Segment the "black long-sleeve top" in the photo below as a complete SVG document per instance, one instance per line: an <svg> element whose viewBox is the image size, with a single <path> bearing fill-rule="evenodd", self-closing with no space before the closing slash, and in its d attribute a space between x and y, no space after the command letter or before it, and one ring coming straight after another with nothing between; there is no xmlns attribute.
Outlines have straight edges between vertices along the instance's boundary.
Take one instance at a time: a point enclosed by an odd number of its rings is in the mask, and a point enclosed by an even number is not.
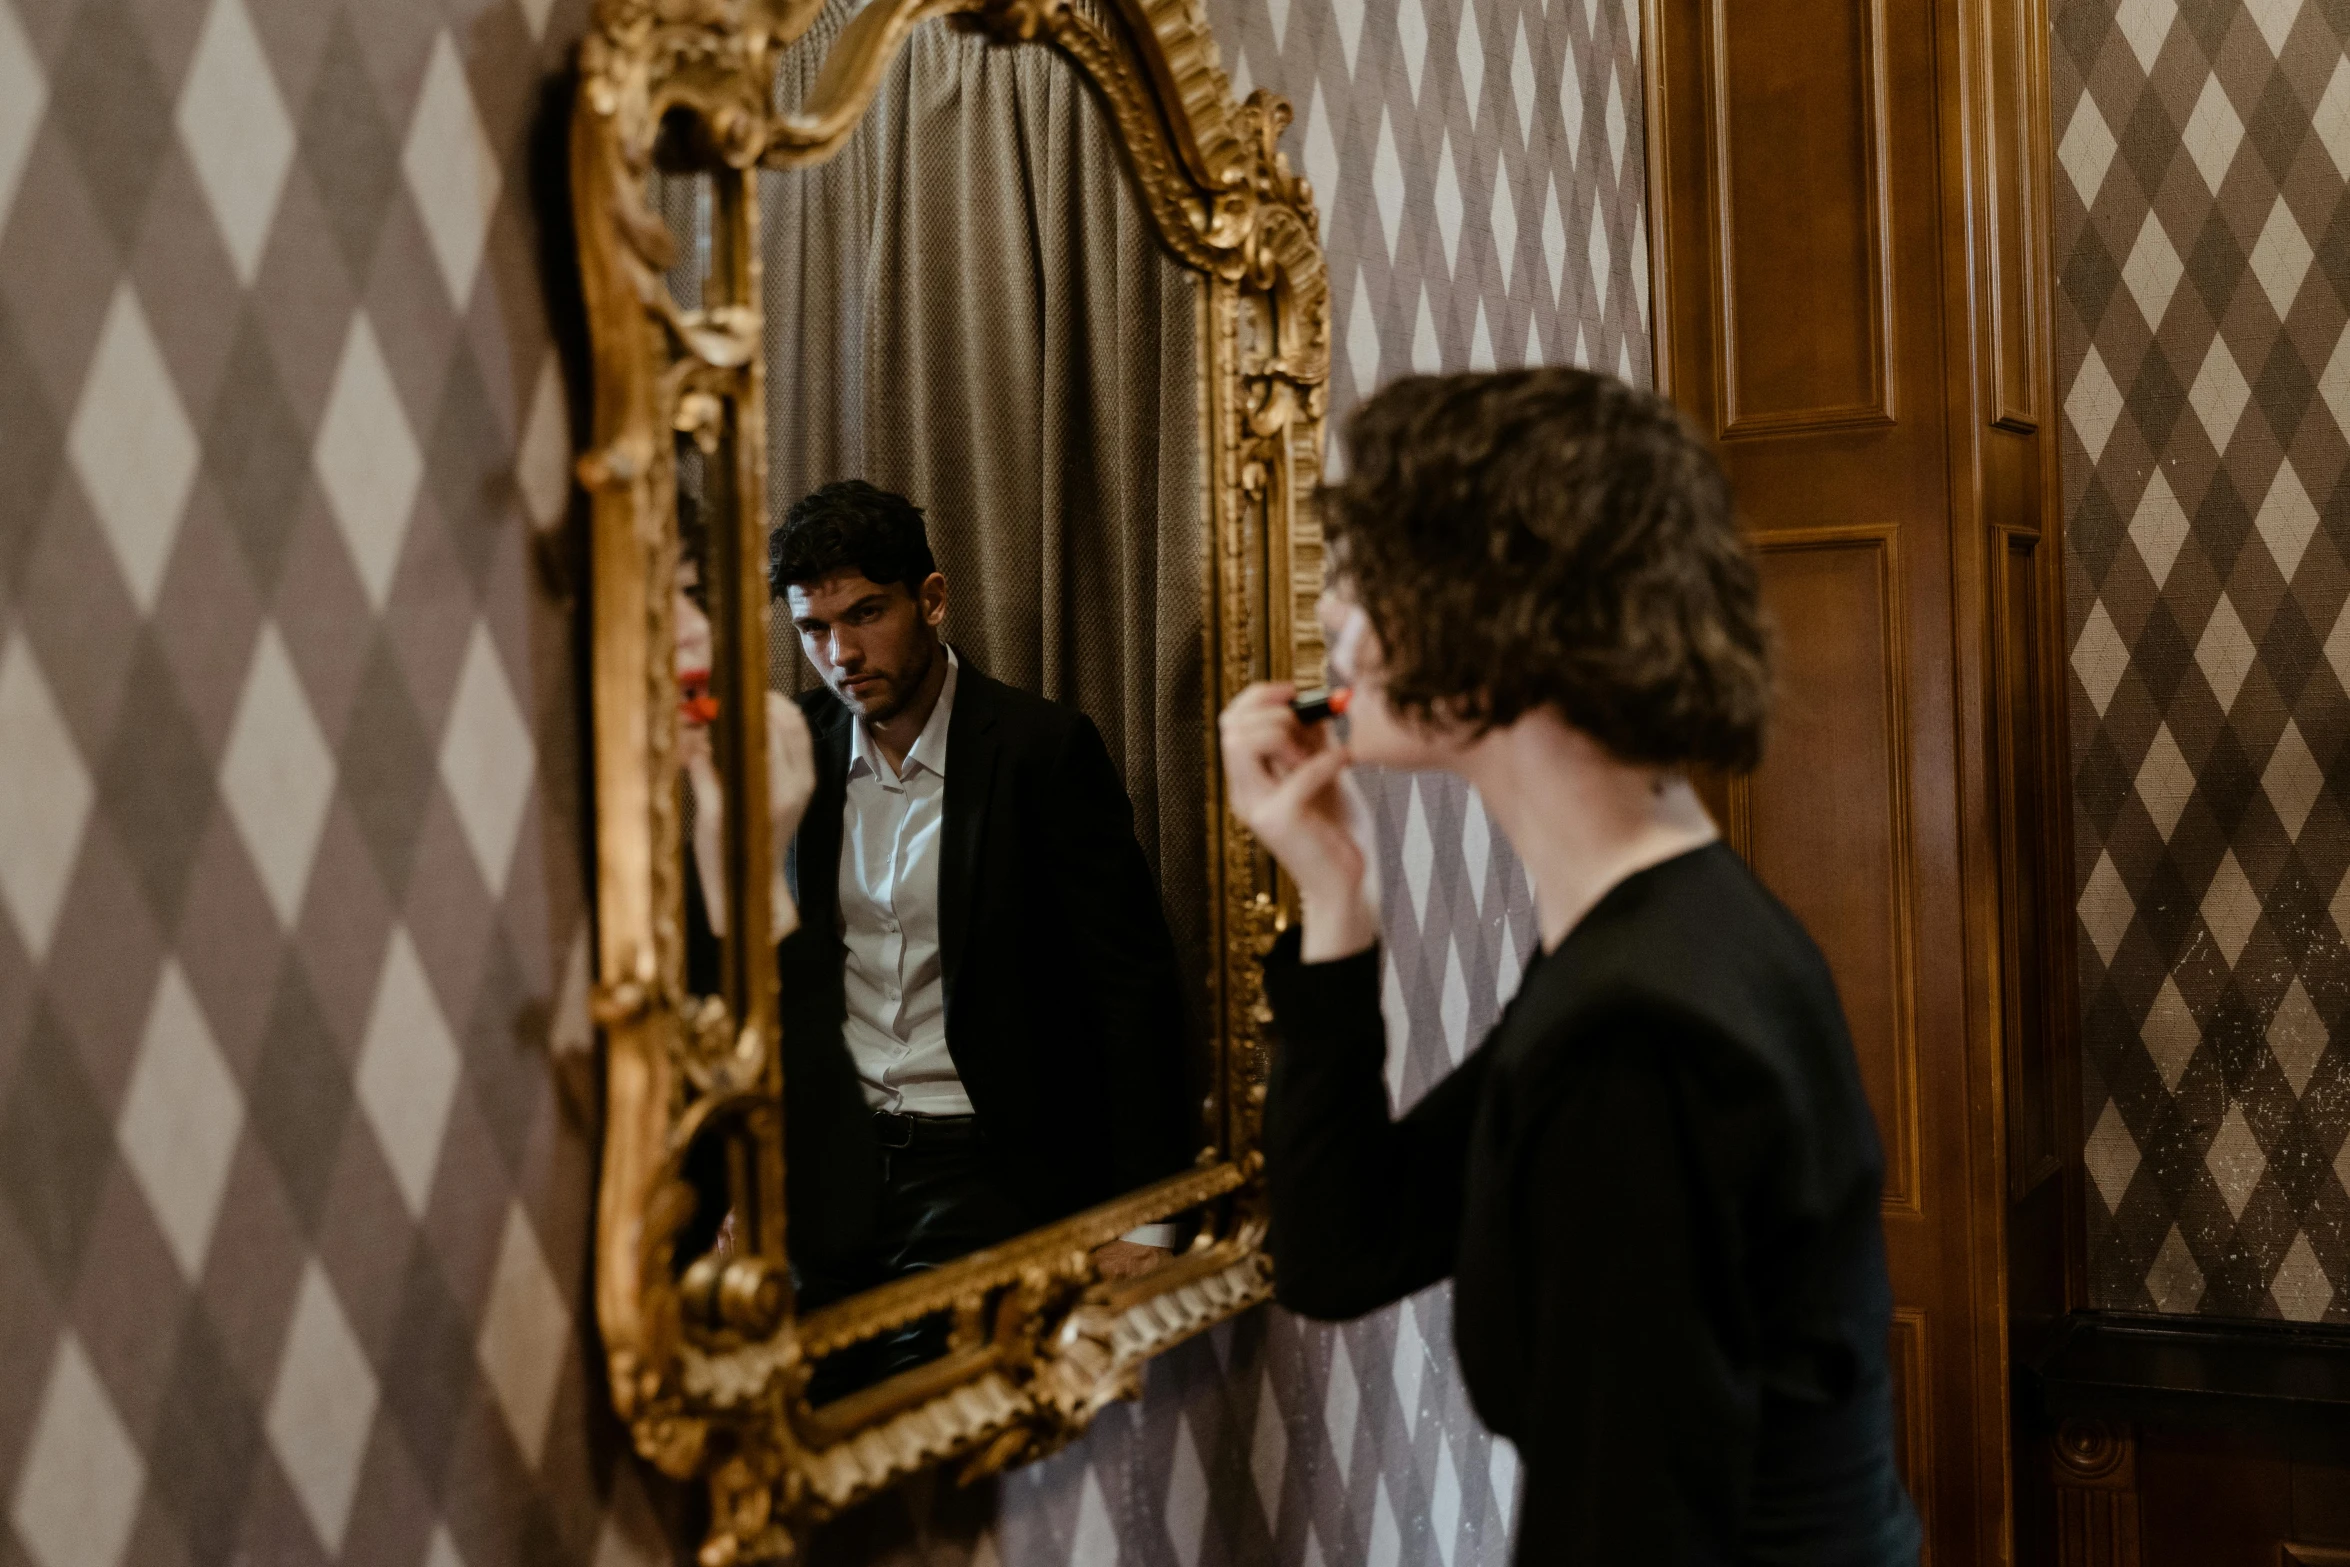
<svg viewBox="0 0 2350 1567"><path fill-rule="evenodd" d="M1800 1563L1807 1567L1915 1564L1919 1526L1895 1471L1887 1343L1891 1305L1879 1213L1883 1158L1832 979L1810 937L1727 848L1715 844L1639 872L1610 891L1553 951L1536 957L1502 1019L1475 1053L1399 1120L1388 1112L1376 952L1302 965L1293 931L1266 961L1266 982L1281 1033L1264 1128L1278 1297L1308 1317L1351 1318L1453 1276L1456 1343L1467 1388L1482 1419L1518 1446L1527 1472L1515 1554L1518 1563Z"/></svg>

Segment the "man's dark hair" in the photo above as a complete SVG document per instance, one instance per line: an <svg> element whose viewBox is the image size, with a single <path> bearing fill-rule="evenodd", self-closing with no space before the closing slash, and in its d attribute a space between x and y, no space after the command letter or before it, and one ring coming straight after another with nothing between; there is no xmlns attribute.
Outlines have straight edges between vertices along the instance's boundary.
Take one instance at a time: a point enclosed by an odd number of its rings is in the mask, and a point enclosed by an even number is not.
<svg viewBox="0 0 2350 1567"><path fill-rule="evenodd" d="M770 594L780 599L793 584L807 585L841 569L853 568L877 584L901 583L912 595L937 568L925 531L922 509L904 497L857 479L830 482L796 502L769 538Z"/></svg>
<svg viewBox="0 0 2350 1567"><path fill-rule="evenodd" d="M1771 694L1770 648L1754 562L1736 527L1728 482L1702 438L1666 401L1603 374L1560 367L1399 380L1380 391L1347 420L1348 477L1323 491L1323 515L1336 569L1364 608L1384 648L1386 698L1402 714L1487 732L1546 705L1629 763L1750 770L1759 759Z"/></svg>

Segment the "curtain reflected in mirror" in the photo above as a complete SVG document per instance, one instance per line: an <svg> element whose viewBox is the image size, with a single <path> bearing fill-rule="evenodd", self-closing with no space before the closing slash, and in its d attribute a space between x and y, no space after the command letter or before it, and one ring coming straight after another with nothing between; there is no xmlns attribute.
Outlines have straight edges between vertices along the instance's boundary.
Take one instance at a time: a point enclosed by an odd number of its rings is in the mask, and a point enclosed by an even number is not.
<svg viewBox="0 0 2350 1567"><path fill-rule="evenodd" d="M822 483L862 477L923 507L940 567L954 590L950 640L993 678L1082 710L1098 725L1133 797L1138 829L1193 975L1204 971L1205 855L1204 554L1200 283L1162 248L1099 95L1059 50L997 44L975 30L942 20L915 28L854 137L829 163L761 178L772 524ZM835 0L778 66L779 101L797 102L855 4ZM798 692L813 683L789 626L779 617L770 630L777 687Z"/></svg>

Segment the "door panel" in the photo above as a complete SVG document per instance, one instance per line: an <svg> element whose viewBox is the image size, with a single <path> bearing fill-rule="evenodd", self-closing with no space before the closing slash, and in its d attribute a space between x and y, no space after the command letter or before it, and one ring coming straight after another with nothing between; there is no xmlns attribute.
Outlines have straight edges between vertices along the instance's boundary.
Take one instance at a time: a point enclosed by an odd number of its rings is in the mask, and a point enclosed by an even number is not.
<svg viewBox="0 0 2350 1567"><path fill-rule="evenodd" d="M1896 1308L1891 1326L1889 1362L1894 1391L1896 1452L1897 1464L1919 1510L1927 1541L1920 1567L1928 1567L1935 1558L1931 1486L1924 1483L1934 1471L1932 1440L1932 1386L1927 1349L1928 1322L1926 1312L1913 1307Z"/></svg>
<svg viewBox="0 0 2350 1567"><path fill-rule="evenodd" d="M1710 169L1721 277L1716 331L1721 359L1724 433L1742 435L1887 421L1889 327L1885 306L1886 205L1882 198L1884 62L1874 0L1708 0L1709 92L1720 155ZM1801 167L1809 201L1787 201L1785 170ZM1791 37L1808 40L1800 51L1786 48Z"/></svg>
<svg viewBox="0 0 2350 1567"><path fill-rule="evenodd" d="M1730 784L1731 842L1792 908L1829 957L1886 1151L1885 1205L1904 1214L1918 1212L1914 977L1899 590L1892 528L1864 525L1776 533L1758 542L1766 599L1779 626L1807 628L1801 637L1782 634L1776 703L1767 757L1755 774Z"/></svg>
<svg viewBox="0 0 2350 1567"><path fill-rule="evenodd" d="M2034 782L2047 776L2051 759L2047 716L2034 672L2043 667L2042 542L2036 532L2002 527L1996 533L1994 624L1997 731L2003 867L2004 965L2010 980L2004 1000L2008 1181L2010 1199L2022 1200L2061 1171L2066 1107L2059 1101L2050 1053L2056 1043L2046 1020L2059 1001L2051 970L2059 936L2047 929L2031 889L2048 878L2046 792Z"/></svg>
<svg viewBox="0 0 2350 1567"><path fill-rule="evenodd" d="M1988 198L1984 204L1990 356L1990 412L1994 426L2026 434L2036 431L2042 415L2041 386L2049 374L2043 291L2035 283L2043 248L2043 177L2048 168L2048 131L2044 104L2046 17L2038 0L1985 0L1978 17L1979 50L1984 63L1979 124Z"/></svg>

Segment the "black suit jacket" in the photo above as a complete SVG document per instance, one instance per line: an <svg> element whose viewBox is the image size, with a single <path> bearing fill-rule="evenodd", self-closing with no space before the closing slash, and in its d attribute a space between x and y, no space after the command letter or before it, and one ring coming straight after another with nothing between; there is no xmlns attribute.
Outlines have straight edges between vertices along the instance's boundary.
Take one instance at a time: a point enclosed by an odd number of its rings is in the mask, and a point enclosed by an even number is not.
<svg viewBox="0 0 2350 1567"><path fill-rule="evenodd" d="M963 659L948 731L939 917L948 1045L1000 1181L1037 1224L1061 1217L1188 1166L1197 1129L1185 1060L1190 1029L1179 964L1156 887L1134 833L1131 802L1094 723L1082 714L989 678ZM870 1219L875 1167L870 1120L845 1043L845 939L839 911L839 872L854 717L828 690L800 697L813 737L818 781L786 864L802 923L779 947L791 1204L797 1252L853 1246Z"/></svg>

